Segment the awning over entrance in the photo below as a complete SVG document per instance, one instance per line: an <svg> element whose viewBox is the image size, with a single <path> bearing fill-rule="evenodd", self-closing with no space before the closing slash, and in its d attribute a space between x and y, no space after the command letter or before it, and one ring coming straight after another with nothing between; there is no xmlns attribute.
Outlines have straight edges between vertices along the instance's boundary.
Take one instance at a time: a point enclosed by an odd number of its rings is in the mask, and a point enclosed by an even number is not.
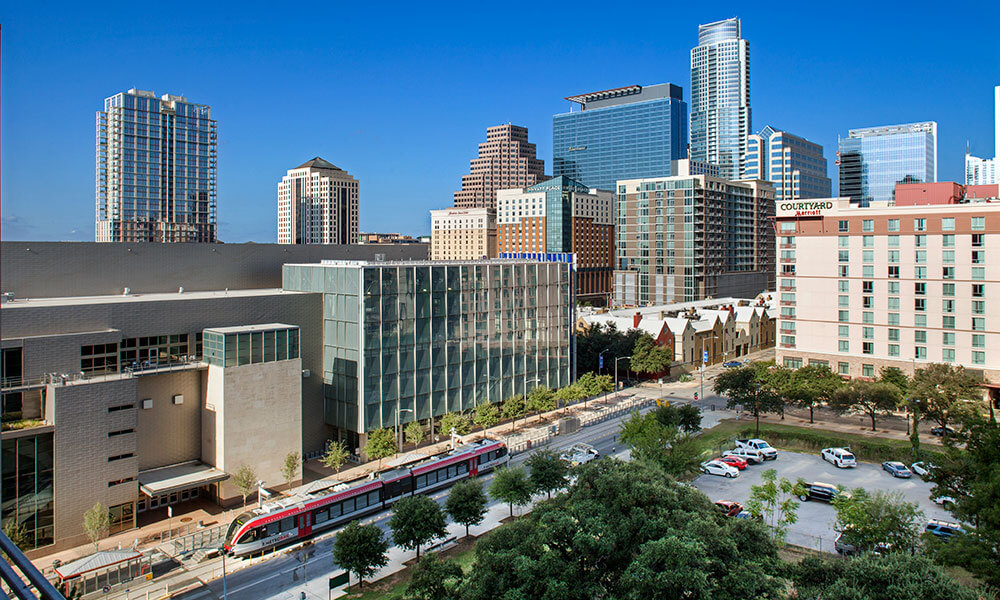
<svg viewBox="0 0 1000 600"><path fill-rule="evenodd" d="M184 463L139 472L139 489L145 495L151 498L164 494L198 487L225 480L229 478L229 474L215 468L196 461Z"/></svg>

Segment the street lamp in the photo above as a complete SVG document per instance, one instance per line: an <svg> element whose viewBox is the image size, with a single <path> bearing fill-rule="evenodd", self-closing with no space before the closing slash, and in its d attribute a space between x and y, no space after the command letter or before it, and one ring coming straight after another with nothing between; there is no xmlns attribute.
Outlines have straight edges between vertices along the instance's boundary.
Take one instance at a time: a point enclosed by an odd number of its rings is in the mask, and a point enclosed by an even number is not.
<svg viewBox="0 0 1000 600"><path fill-rule="evenodd" d="M615 392L616 403L618 399L618 362L623 359L627 359L632 358L632 355L627 356L619 357L615 359Z"/></svg>
<svg viewBox="0 0 1000 600"><path fill-rule="evenodd" d="M397 396L397 409L395 417L396 417L396 426L398 446L400 453L402 450L402 432L400 426L400 418L399 416L401 412L408 412L413 413L414 411L412 409L402 408L399 407L399 400Z"/></svg>

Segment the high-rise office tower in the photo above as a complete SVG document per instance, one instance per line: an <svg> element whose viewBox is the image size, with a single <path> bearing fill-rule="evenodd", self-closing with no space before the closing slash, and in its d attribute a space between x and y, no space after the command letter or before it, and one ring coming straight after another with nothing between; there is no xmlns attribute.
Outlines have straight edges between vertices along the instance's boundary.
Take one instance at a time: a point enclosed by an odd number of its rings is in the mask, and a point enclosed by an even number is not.
<svg viewBox="0 0 1000 600"><path fill-rule="evenodd" d="M1000 183L1000 86L995 86L994 91L995 112L994 129L995 127L994 154L994 159L984 159L971 155L967 147L965 159L965 185L987 185Z"/></svg>
<svg viewBox="0 0 1000 600"><path fill-rule="evenodd" d="M774 186L777 201L796 199L821 198L829 198L831 191L831 181L827 176L827 162L823 155L823 147L798 136L767 126L759 132L749 136L746 155L744 178L769 180Z"/></svg>
<svg viewBox="0 0 1000 600"><path fill-rule="evenodd" d="M321 158L317 157L289 171L278 185L278 244L357 244L359 237L359 206L358 181L347 172Z"/></svg>
<svg viewBox="0 0 1000 600"><path fill-rule="evenodd" d="M748 136L751 130L749 41L741 38L741 26L738 17L699 26L698 46L691 50L691 91L690 158L694 161L706 162L719 165L723 179L735 180L743 176L743 160Z"/></svg>
<svg viewBox="0 0 1000 600"><path fill-rule="evenodd" d="M849 138L840 138L838 156L840 197L849 197L853 203L867 207L872 201L884 201L893 202L895 185L899 183L927 183L936 182L937 172L936 152L937 122L922 122L916 123L849 130Z"/></svg>
<svg viewBox="0 0 1000 600"><path fill-rule="evenodd" d="M216 188L217 124L208 105L189 103L185 97L166 94L159 98L153 92L134 89L105 98L104 111L97 111L96 154L96 209L95 242L217 242Z"/></svg>
<svg viewBox="0 0 1000 600"><path fill-rule="evenodd" d="M524 127L506 124L487 128L487 142L479 144L478 156L470 162L470 174L462 176L462 190L454 192L454 203L456 207L463 208L485 207L495 209L496 205L496 194L497 190L533 185L545 179L544 170L544 161L536 158L536 145L528 142L528 130Z"/></svg>
<svg viewBox="0 0 1000 600"><path fill-rule="evenodd" d="M590 188L614 190L617 180L671 175L672 161L687 158L687 109L681 87L667 83L643 87L637 85L573 96L565 98L579 104L582 110L553 116L553 168L555 176L565 176Z"/></svg>

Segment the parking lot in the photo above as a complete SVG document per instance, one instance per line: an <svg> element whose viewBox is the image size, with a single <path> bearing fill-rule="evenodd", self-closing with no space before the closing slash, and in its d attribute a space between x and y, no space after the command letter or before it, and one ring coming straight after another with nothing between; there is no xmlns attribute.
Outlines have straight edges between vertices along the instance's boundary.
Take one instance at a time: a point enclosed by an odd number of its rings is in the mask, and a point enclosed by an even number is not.
<svg viewBox="0 0 1000 600"><path fill-rule="evenodd" d="M914 475L911 479L899 479L882 470L881 465L859 462L856 468L839 469L824 461L817 455L779 451L778 459L749 467L740 472L740 476L734 479L702 474L692 483L714 501L727 500L744 503L749 499L751 485L761 484L761 472L774 467L780 477L794 482L800 477L808 483L816 481L845 486L849 489L861 487L872 493L879 490L902 493L904 500L917 503L927 519L936 518L950 521L955 519L948 512L930 500L931 484ZM837 514L832 506L823 502L809 501L800 503L797 513L798 521L789 528L788 543L823 551L832 552L836 533L833 529Z"/></svg>

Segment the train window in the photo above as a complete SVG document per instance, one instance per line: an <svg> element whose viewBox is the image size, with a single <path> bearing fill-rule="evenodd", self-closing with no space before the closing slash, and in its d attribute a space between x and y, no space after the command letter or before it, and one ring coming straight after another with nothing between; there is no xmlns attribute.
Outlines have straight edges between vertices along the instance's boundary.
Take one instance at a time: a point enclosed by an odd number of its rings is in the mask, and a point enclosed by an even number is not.
<svg viewBox="0 0 1000 600"><path fill-rule="evenodd" d="M368 504L367 499L367 495L361 495L356 497L355 496L356 507L357 511L367 507Z"/></svg>
<svg viewBox="0 0 1000 600"><path fill-rule="evenodd" d="M329 512L331 518L336 518L342 515L342 507L340 503L334 503L329 506Z"/></svg>
<svg viewBox="0 0 1000 600"><path fill-rule="evenodd" d="M353 512L355 509L355 505L354 498L350 498L341 502L342 506L343 514L347 514Z"/></svg>
<svg viewBox="0 0 1000 600"><path fill-rule="evenodd" d="M258 532L262 530L262 528L256 528L250 530L242 535L236 543L241 544L248 543L252 542L256 540L258 536Z"/></svg>
<svg viewBox="0 0 1000 600"><path fill-rule="evenodd" d="M427 486L427 479L426 475L420 475L416 477L416 489L420 489Z"/></svg>
<svg viewBox="0 0 1000 600"><path fill-rule="evenodd" d="M458 471L457 470L457 465L452 465L448 467L448 478L450 479L456 476Z"/></svg>
<svg viewBox="0 0 1000 600"><path fill-rule="evenodd" d="M458 473L461 474L468 472L468 464L467 462L463 462L458 464Z"/></svg>
<svg viewBox="0 0 1000 600"><path fill-rule="evenodd" d="M268 523L266 527L266 535L269 537L278 534L280 531L280 521L273 521L275 522Z"/></svg>
<svg viewBox="0 0 1000 600"><path fill-rule="evenodd" d="M379 504L380 500L379 499L379 491L373 491L368 494L369 500L369 506Z"/></svg>
<svg viewBox="0 0 1000 600"><path fill-rule="evenodd" d="M329 519L329 513L328 509L325 508L314 511L314 523L319 524L325 522Z"/></svg>
<svg viewBox="0 0 1000 600"><path fill-rule="evenodd" d="M295 517L286 517L280 521L280 531L283 532L288 531L295 528Z"/></svg>

